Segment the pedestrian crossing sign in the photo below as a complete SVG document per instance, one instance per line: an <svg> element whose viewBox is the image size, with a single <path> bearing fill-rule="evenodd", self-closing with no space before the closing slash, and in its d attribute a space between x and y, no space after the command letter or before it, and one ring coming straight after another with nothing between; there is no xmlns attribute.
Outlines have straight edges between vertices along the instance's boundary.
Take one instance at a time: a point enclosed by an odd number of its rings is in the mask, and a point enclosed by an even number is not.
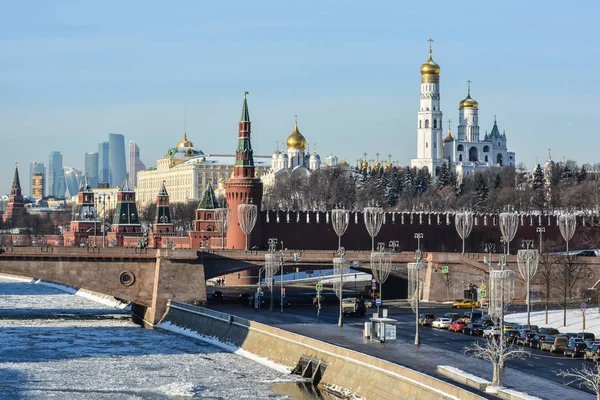
<svg viewBox="0 0 600 400"><path fill-rule="evenodd" d="M484 289L480 289L479 292L481 298L483 298L487 297L487 291Z"/></svg>
<svg viewBox="0 0 600 400"><path fill-rule="evenodd" d="M317 292L321 292L323 289L323 285L322 283L318 283L317 285L316 283L316 290Z"/></svg>
<svg viewBox="0 0 600 400"><path fill-rule="evenodd" d="M449 267L447 266L443 266L442 265L441 270L443 274L448 274L449 272Z"/></svg>

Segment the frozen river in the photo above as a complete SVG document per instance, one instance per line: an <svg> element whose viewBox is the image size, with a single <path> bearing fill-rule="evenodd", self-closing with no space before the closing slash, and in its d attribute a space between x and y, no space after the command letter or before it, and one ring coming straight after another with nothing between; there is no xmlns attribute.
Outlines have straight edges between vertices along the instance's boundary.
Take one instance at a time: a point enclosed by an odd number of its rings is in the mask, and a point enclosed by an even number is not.
<svg viewBox="0 0 600 400"><path fill-rule="evenodd" d="M212 345L178 335L143 329L132 323L127 313L54 288L25 282L13 281L0 277L0 399L159 399L184 397L202 399L287 399L288 397L274 393L271 387L275 382L294 382L294 377L276 371L237 355L225 352Z"/></svg>

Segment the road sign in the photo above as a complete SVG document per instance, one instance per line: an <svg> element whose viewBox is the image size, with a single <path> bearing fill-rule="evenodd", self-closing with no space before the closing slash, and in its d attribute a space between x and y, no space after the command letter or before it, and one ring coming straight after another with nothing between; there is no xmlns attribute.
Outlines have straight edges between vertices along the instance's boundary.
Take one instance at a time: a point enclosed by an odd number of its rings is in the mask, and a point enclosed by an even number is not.
<svg viewBox="0 0 600 400"><path fill-rule="evenodd" d="M317 285L316 283L316 290L317 292L321 292L323 289L323 285L322 283L318 283Z"/></svg>
<svg viewBox="0 0 600 400"><path fill-rule="evenodd" d="M479 293L481 298L483 298L487 297L487 291L484 289L480 289Z"/></svg>
<svg viewBox="0 0 600 400"><path fill-rule="evenodd" d="M285 290L286 290L285 288L281 288L281 296L284 297L285 297Z"/></svg>
<svg viewBox="0 0 600 400"><path fill-rule="evenodd" d="M483 283L480 287L481 290L485 290L486 288L486 287Z"/></svg>
<svg viewBox="0 0 600 400"><path fill-rule="evenodd" d="M376 306L379 306L377 307L381 306L381 298L376 298Z"/></svg>
<svg viewBox="0 0 600 400"><path fill-rule="evenodd" d="M586 309L587 307L586 303L582 303L581 306L582 309Z"/></svg>
<svg viewBox="0 0 600 400"><path fill-rule="evenodd" d="M371 283L371 287L372 289L376 289L377 287L377 283L375 279L373 279Z"/></svg>
<svg viewBox="0 0 600 400"><path fill-rule="evenodd" d="M448 274L449 272L449 267L447 266L442 266L441 269L443 274Z"/></svg>

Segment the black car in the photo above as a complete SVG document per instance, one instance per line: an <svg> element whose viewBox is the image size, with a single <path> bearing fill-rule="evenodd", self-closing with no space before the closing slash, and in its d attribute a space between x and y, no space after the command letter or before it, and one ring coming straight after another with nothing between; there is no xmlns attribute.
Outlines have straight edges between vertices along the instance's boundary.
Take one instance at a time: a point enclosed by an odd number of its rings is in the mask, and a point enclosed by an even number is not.
<svg viewBox="0 0 600 400"><path fill-rule="evenodd" d="M579 332L578 334L577 332L577 337L582 339L584 341L594 341L595 339L595 334L590 332Z"/></svg>
<svg viewBox="0 0 600 400"><path fill-rule="evenodd" d="M516 339L516 343L522 345L531 347L532 340L533 342L536 335L537 336L535 332L526 330L528 331L523 331L520 336Z"/></svg>
<svg viewBox="0 0 600 400"><path fill-rule="evenodd" d="M482 335L485 328L485 326L480 324L471 323L471 324L466 325L462 330L463 334L468 334L472 336L475 335Z"/></svg>
<svg viewBox="0 0 600 400"><path fill-rule="evenodd" d="M544 340L547 335L538 333L531 338L530 337L529 343L529 347L534 348L539 348L540 343Z"/></svg>
<svg viewBox="0 0 600 400"><path fill-rule="evenodd" d="M582 339L574 338L569 341L569 344L565 348L564 353L563 351L564 356L570 356L573 358L581 356L584 354L587 347L586 343Z"/></svg>
<svg viewBox="0 0 600 400"><path fill-rule="evenodd" d="M515 343L518 337L520 336L520 332L518 330L512 329L508 329L510 330L505 330L504 335L505 341L508 343Z"/></svg>
<svg viewBox="0 0 600 400"><path fill-rule="evenodd" d="M600 343L593 343L591 347L587 347L584 352L584 360L588 360L592 361L597 362L600 360Z"/></svg>
<svg viewBox="0 0 600 400"><path fill-rule="evenodd" d="M221 291L217 290L216 290L212 292L211 296L211 300L216 301L222 301L223 299L223 294Z"/></svg>
<svg viewBox="0 0 600 400"><path fill-rule="evenodd" d="M484 325L485 327L494 326L495 326L495 324L491 317L488 315L486 315L473 321L474 323Z"/></svg>
<svg viewBox="0 0 600 400"><path fill-rule="evenodd" d="M558 329L547 327L543 327L538 330L539 335L540 334L543 334L547 336L550 335L557 335L561 333L557 330Z"/></svg>

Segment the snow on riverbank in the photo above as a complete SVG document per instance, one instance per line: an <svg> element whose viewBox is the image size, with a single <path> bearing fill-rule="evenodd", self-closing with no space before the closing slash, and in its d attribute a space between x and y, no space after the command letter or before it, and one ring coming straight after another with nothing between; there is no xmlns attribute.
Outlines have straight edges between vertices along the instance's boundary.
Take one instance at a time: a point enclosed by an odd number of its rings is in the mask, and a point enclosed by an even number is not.
<svg viewBox="0 0 600 400"><path fill-rule="evenodd" d="M561 333L574 332L576 333L584 331L583 326L583 314L581 309L571 309L567 311L567 325L563 326L563 310L550 310L548 313L548 324L545 323L545 311L537 311L531 313L531 324L541 327L548 326L558 329ZM600 315L597 308L588 308L585 313L586 325L585 331L594 333L596 337L600 337ZM516 313L505 316L506 321L518 324L527 324L527 313Z"/></svg>

